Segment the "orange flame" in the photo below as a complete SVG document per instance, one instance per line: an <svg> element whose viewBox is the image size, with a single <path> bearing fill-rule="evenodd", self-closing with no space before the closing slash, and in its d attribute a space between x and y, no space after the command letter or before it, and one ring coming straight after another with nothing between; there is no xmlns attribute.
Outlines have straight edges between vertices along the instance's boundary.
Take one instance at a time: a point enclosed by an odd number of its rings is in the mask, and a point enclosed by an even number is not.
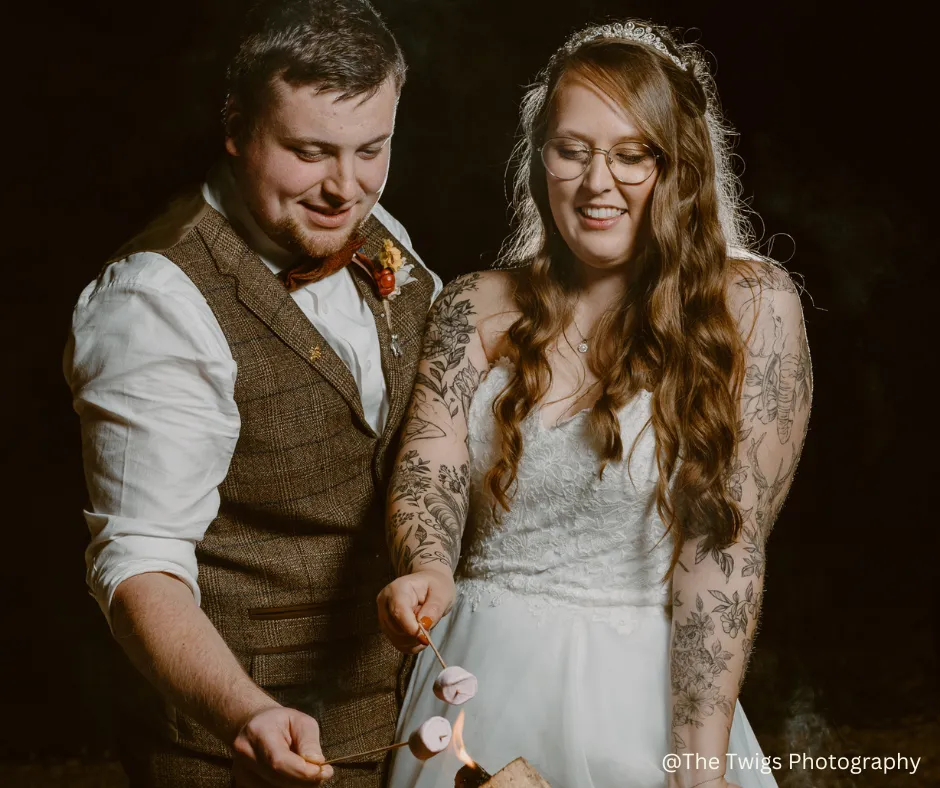
<svg viewBox="0 0 940 788"><path fill-rule="evenodd" d="M461 710L454 724L451 745L456 755L463 763L472 768L476 768L478 766L469 755L466 749L463 738L463 732L465 711Z"/></svg>

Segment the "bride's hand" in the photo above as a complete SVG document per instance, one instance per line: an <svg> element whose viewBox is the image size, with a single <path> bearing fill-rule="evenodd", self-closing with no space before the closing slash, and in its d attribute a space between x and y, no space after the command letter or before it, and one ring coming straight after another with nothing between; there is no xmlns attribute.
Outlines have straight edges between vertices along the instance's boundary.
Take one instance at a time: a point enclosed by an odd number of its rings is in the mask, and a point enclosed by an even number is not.
<svg viewBox="0 0 940 788"><path fill-rule="evenodd" d="M450 610L455 598L455 583L449 572L425 569L398 578L386 586L377 596L378 617L383 632L397 649L406 654L416 654L425 648L427 644L420 632L418 619L430 619L429 630Z"/></svg>

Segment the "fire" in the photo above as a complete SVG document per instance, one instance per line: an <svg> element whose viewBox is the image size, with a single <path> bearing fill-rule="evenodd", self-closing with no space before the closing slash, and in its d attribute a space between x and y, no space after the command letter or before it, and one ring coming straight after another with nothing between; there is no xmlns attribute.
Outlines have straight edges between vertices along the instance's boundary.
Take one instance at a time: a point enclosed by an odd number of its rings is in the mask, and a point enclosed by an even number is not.
<svg viewBox="0 0 940 788"><path fill-rule="evenodd" d="M464 744L463 733L465 711L461 710L453 727L453 734L451 742L451 746L459 759L470 768L478 768L477 765L469 755Z"/></svg>

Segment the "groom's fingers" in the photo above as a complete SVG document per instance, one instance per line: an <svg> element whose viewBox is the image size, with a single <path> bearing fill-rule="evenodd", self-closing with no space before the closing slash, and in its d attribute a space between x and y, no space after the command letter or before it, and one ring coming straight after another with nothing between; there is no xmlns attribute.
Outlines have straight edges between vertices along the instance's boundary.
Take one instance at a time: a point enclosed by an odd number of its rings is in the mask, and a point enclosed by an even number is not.
<svg viewBox="0 0 940 788"><path fill-rule="evenodd" d="M259 712L245 724L233 743L234 775L237 785L252 788L259 786L272 786L276 788L293 788L293 786L314 785L329 779L333 773L332 767L322 765L323 759L319 741L319 726L315 719L296 710L282 707L276 707ZM308 756L314 763L305 760L304 755Z"/></svg>
<svg viewBox="0 0 940 788"><path fill-rule="evenodd" d="M322 765L325 759L321 750L319 724L312 718L304 715L293 717L290 722L291 726L292 749L302 757L307 771L301 776L306 778L313 777L321 781L329 779L333 776L333 768L329 765ZM314 771L311 773L311 766Z"/></svg>

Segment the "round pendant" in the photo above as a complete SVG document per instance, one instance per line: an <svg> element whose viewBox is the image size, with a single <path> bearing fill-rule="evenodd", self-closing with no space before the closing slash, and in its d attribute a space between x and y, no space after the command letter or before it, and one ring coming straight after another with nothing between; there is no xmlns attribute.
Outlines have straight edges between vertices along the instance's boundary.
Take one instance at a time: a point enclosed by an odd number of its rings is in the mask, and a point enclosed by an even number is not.
<svg viewBox="0 0 940 788"><path fill-rule="evenodd" d="M588 352L589 347L586 341L582 341L577 347L578 352L583 354Z"/></svg>

